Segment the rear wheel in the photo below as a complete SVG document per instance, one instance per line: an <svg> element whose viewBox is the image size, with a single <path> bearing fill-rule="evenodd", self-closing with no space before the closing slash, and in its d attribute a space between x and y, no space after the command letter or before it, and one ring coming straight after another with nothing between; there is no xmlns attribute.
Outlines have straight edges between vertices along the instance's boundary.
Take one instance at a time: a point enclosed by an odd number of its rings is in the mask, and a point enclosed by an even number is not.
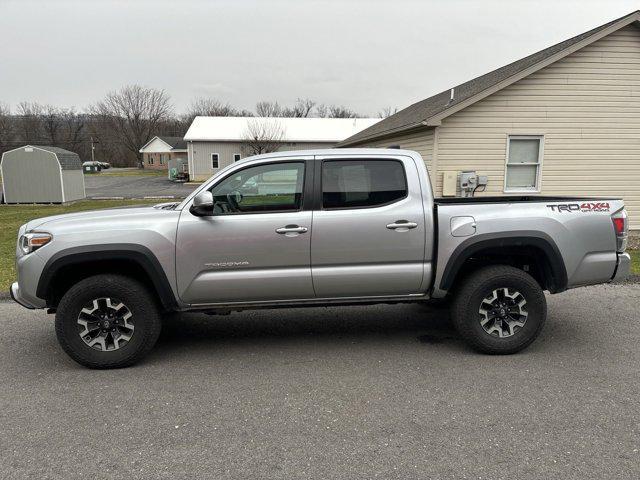
<svg viewBox="0 0 640 480"><path fill-rule="evenodd" d="M456 294L452 307L452 320L459 333L471 347L481 352L491 354L511 354L524 349L536 339L543 327L546 319L546 300L540 285L527 273L511 266L489 266L477 270L465 280Z"/></svg>
<svg viewBox="0 0 640 480"><path fill-rule="evenodd" d="M81 281L68 290L59 303L56 313L56 332L59 343L68 355L77 362L89 368L116 368L132 365L144 357L152 348L156 342L160 332L161 320L160 314L152 296L142 284L127 277L116 275L97 275Z"/></svg>

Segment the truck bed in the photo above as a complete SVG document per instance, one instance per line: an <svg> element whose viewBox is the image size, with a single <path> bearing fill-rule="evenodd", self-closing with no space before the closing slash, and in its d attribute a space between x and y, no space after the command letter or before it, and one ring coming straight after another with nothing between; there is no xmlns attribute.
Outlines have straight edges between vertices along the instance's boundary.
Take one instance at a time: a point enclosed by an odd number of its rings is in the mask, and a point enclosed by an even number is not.
<svg viewBox="0 0 640 480"><path fill-rule="evenodd" d="M551 268L557 268L562 272L554 275L563 280L557 284L556 291L583 285L607 282L613 277L617 265L616 238L611 215L624 207L622 199L599 197L516 195L510 196L487 196L464 198L435 198L435 214L438 226L435 290L435 296L448 289L447 266L459 256L460 252L474 245L489 245L497 251L507 249L514 241L516 246L531 243L548 247L554 257L550 261Z"/></svg>

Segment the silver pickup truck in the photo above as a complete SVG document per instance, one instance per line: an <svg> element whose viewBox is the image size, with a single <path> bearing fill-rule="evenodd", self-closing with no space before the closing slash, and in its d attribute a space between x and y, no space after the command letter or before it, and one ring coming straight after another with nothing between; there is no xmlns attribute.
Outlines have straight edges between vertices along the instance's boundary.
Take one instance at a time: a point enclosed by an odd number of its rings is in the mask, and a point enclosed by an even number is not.
<svg viewBox="0 0 640 480"><path fill-rule="evenodd" d="M554 294L575 287L625 279L630 269L630 256L624 252L627 239L627 216L620 198L494 197L435 199L423 159L416 152L393 149L336 149L272 153L245 159L223 169L180 203L77 213L36 219L19 228L17 251L18 281L11 286L11 296L26 308L45 308L56 315L56 334L63 349L76 361L92 369L131 365L151 350L159 335L163 312L197 310L217 314L243 309L409 302L451 297L451 316L456 328L469 345L479 351L492 354L509 354L527 347L539 334L547 317L544 290Z"/></svg>

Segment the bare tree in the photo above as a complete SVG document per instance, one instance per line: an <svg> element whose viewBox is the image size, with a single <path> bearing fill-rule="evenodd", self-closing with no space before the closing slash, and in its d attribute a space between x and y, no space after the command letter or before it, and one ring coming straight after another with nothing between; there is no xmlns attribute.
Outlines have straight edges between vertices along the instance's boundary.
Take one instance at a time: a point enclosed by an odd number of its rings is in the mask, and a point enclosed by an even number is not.
<svg viewBox="0 0 640 480"><path fill-rule="evenodd" d="M257 116L262 117L282 117L282 108L277 102L265 101L261 101L256 104L256 112Z"/></svg>
<svg viewBox="0 0 640 480"><path fill-rule="evenodd" d="M63 140L64 147L74 152L79 153L82 144L87 141L86 128L86 116L77 113L73 107L69 109L61 109L59 113Z"/></svg>
<svg viewBox="0 0 640 480"><path fill-rule="evenodd" d="M378 113L378 117L383 119L393 115L398 112L398 108L396 107L386 107L379 111Z"/></svg>
<svg viewBox="0 0 640 480"><path fill-rule="evenodd" d="M316 106L315 112L315 116L321 118L327 118L329 115L329 108L328 106L324 104L319 104L321 105Z"/></svg>
<svg viewBox="0 0 640 480"><path fill-rule="evenodd" d="M315 102L309 99L300 99L300 97L292 107L283 107L276 101L261 101L256 104L256 114L260 117L272 117L295 118L302 118L310 116L315 105Z"/></svg>
<svg viewBox="0 0 640 480"><path fill-rule="evenodd" d="M280 116L285 117L301 118L305 118L310 116L313 108L315 106L315 102L309 99L300 99L299 97L293 107L285 107L282 111Z"/></svg>
<svg viewBox="0 0 640 480"><path fill-rule="evenodd" d="M27 144L34 143L39 143L42 137L41 118L43 109L41 105L35 102L22 102L18 104L17 111L17 132L23 142Z"/></svg>
<svg viewBox="0 0 640 480"><path fill-rule="evenodd" d="M249 155L255 155L277 151L285 138L285 130L280 120L274 119L257 118L249 120L247 127L244 133L245 144Z"/></svg>
<svg viewBox="0 0 640 480"><path fill-rule="evenodd" d="M358 114L350 109L346 107L342 106L333 105L328 108L328 117L333 118L357 118Z"/></svg>
<svg viewBox="0 0 640 480"><path fill-rule="evenodd" d="M332 105L321 104L316 106L315 111L315 116L322 118L357 118L361 116L354 111L344 106Z"/></svg>
<svg viewBox="0 0 640 480"><path fill-rule="evenodd" d="M46 105L42 107L41 114L41 122L43 135L43 139L48 145L55 146L59 146L62 126L61 112L58 108L51 105Z"/></svg>
<svg viewBox="0 0 640 480"><path fill-rule="evenodd" d="M137 85L130 85L122 88L118 91L108 93L105 98L89 109L100 121L104 128L109 129L127 151L136 156L139 168L143 168L142 158L138 150L155 135L160 124L169 118L172 113L172 106L168 94L163 90L148 88Z"/></svg>
<svg viewBox="0 0 640 480"><path fill-rule="evenodd" d="M253 116L253 114L246 110L239 110L232 106L228 103L224 103L214 98L200 97L196 97L191 103L186 113L180 118L187 126L191 124L196 116L219 116L226 117L249 116Z"/></svg>
<svg viewBox="0 0 640 480"><path fill-rule="evenodd" d="M0 103L0 154L7 150L12 144L13 137L14 133L14 124L13 120L9 106L1 102Z"/></svg>

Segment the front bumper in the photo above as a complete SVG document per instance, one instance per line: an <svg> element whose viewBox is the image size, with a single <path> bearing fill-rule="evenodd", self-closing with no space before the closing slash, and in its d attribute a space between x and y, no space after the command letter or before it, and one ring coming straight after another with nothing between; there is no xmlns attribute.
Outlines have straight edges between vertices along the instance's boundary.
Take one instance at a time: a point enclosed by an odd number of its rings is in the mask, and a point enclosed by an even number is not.
<svg viewBox="0 0 640 480"><path fill-rule="evenodd" d="M18 282L14 282L10 288L10 293L11 297L14 301L27 308L32 309L38 308L30 303L20 295L20 288Z"/></svg>
<svg viewBox="0 0 640 480"><path fill-rule="evenodd" d="M631 263L631 256L627 253L618 254L618 259L616 269L613 277L611 282L617 283L621 282L625 280L629 277L630 273Z"/></svg>

